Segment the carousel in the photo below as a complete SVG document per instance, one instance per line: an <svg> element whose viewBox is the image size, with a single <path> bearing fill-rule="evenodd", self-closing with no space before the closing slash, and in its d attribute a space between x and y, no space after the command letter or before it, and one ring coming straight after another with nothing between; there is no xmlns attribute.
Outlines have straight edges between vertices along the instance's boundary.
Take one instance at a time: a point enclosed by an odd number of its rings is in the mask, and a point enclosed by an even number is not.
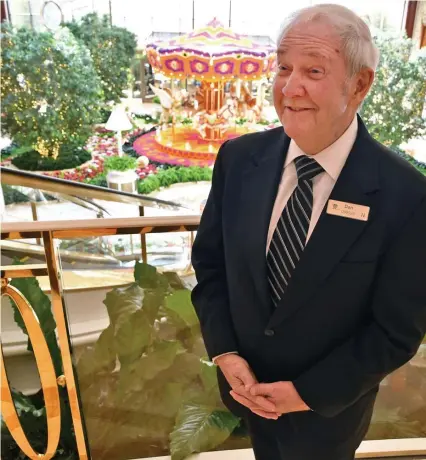
<svg viewBox="0 0 426 460"><path fill-rule="evenodd" d="M140 154L147 156L153 160L175 164L207 166L213 164L220 145L225 141L245 133L259 129L257 122L261 120L264 103L265 84L273 74L275 62L275 49L271 46L259 45L225 27L215 19L204 27L166 42L157 42L147 45L146 52L148 61L155 71L170 79L170 88L150 87L160 100L162 110L160 124L156 130L138 138L132 147ZM257 93L255 98L250 90L256 84ZM184 88L175 88L175 81L179 81Z"/></svg>

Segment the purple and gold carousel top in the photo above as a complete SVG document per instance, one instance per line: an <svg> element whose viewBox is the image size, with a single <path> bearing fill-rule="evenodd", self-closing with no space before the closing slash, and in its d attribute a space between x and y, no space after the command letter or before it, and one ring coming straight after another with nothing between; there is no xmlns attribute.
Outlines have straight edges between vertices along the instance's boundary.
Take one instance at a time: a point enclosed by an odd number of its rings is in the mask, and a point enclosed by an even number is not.
<svg viewBox="0 0 426 460"><path fill-rule="evenodd" d="M204 27L168 41L155 42L147 45L146 49L148 61L154 69L171 78L195 78L201 80L211 81L230 80L236 78L248 80L257 80L265 77L269 77L274 70L275 62L275 48L269 45L257 44L248 37L235 33L230 29L224 27L218 20L214 19Z"/></svg>

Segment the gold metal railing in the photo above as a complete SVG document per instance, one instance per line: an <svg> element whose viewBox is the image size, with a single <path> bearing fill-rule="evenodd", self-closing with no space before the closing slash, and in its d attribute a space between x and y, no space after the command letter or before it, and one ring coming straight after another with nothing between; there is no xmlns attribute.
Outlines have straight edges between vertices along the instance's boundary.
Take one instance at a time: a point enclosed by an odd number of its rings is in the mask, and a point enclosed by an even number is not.
<svg viewBox="0 0 426 460"><path fill-rule="evenodd" d="M45 453L35 452L25 434L14 405L2 354L1 355L1 385L2 415L5 423L19 447L30 459L49 460L54 456L58 446L61 424L58 385L66 386L68 394L79 458L83 460L88 458L88 449L83 427L80 401L77 393L70 346L70 338L66 320L61 279L62 275L60 264L54 243L54 239L91 236L117 235L123 233L144 235L148 233L195 231L198 227L200 216L179 217L110 219L97 219L74 222L64 221L52 221L21 223L6 223L2 225L1 240L36 238L42 238L47 264L4 266L1 271L1 294L12 299L20 312L33 348L45 401L48 429L48 439ZM49 275L53 311L56 322L64 375L56 376L49 350L35 313L32 307L17 289L9 285L9 280L15 278L32 277Z"/></svg>

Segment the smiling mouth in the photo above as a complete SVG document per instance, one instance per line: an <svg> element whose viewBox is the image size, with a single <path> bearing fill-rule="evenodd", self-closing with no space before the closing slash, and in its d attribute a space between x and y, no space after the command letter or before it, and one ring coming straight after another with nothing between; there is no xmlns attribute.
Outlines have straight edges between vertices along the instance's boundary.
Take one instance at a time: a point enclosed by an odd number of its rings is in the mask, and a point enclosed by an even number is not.
<svg viewBox="0 0 426 460"><path fill-rule="evenodd" d="M287 106L284 108L292 112L301 112L311 110L313 109L307 108L295 108L288 106Z"/></svg>

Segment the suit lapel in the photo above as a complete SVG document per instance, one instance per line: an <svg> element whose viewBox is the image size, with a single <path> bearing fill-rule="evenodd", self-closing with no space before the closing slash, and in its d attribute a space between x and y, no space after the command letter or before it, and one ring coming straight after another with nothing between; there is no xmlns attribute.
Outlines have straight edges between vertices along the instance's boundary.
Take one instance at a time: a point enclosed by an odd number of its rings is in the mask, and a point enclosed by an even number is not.
<svg viewBox="0 0 426 460"><path fill-rule="evenodd" d="M281 127L275 130L275 139L264 146L258 146L251 156L246 168L242 175L242 188L239 213L240 217L239 222L245 240L241 242L244 248L243 253L252 276L255 287L259 297L265 303L261 307L266 316L266 322L269 318L271 309L271 302L267 280L266 263L266 242L273 206L282 174L286 154L290 140L285 134Z"/></svg>
<svg viewBox="0 0 426 460"><path fill-rule="evenodd" d="M272 328L292 315L310 298L325 280L352 245L374 218L374 192L378 190L378 162L377 157L374 153L374 142L369 135L360 118L359 119L358 135L353 148L331 194L329 199L370 206L370 214L367 222L327 214L325 207L300 260L284 297L270 318L268 326Z"/></svg>

